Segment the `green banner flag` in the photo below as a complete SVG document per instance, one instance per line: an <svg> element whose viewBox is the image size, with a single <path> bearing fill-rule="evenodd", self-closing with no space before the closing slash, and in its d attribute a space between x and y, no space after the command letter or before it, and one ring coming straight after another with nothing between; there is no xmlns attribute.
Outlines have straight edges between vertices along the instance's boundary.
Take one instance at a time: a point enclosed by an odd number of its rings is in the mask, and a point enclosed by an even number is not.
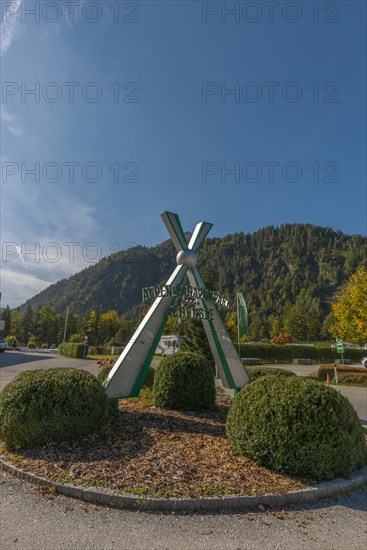
<svg viewBox="0 0 367 550"><path fill-rule="evenodd" d="M244 297L242 293L237 293L237 316L238 330L239 336L248 335L249 331L249 327L248 312L246 303Z"/></svg>

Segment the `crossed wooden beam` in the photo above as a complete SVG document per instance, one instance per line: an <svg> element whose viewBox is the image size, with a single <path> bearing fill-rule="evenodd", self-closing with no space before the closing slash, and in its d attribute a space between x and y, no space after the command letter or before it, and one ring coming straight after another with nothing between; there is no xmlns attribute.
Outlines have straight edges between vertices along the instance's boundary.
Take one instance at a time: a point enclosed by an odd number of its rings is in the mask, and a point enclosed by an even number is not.
<svg viewBox="0 0 367 550"><path fill-rule="evenodd" d="M138 396L166 324L168 309L175 299L174 295L157 297L112 369L106 381L106 390L109 398L134 397ZM212 310L212 319L202 319L203 324L222 383L225 388L238 389L245 385L249 380L246 372L219 315L215 305L210 299L198 298L203 310ZM191 286L200 289L205 289L205 285L196 266L197 253L204 240L212 227L212 224L205 222L198 223L188 245L178 214L164 211L161 215L177 251L177 266L165 285L175 286L181 284L186 274Z"/></svg>

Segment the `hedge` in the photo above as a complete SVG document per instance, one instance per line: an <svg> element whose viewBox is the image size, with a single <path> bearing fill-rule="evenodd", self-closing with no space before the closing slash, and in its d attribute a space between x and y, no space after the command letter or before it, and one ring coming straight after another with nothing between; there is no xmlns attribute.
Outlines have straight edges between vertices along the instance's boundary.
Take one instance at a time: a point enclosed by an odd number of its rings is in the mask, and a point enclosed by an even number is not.
<svg viewBox="0 0 367 550"><path fill-rule="evenodd" d="M241 357L246 358L259 358L264 363L291 363L298 358L306 358L311 359L314 363L331 362L335 362L339 356L335 348L327 347L320 347L296 345L297 346L287 345L255 344L247 344L241 346ZM365 350L352 349L345 349L344 357L351 360L352 362L359 363L366 354Z"/></svg>
<svg viewBox="0 0 367 550"><path fill-rule="evenodd" d="M246 367L246 371L248 375L251 382L261 377L266 376L286 376L284 377L297 376L294 372L286 370L274 368L260 368Z"/></svg>
<svg viewBox="0 0 367 550"><path fill-rule="evenodd" d="M358 367L342 366L337 365L336 368L338 374L359 374L367 376L367 369L362 367ZM333 378L335 374L334 371L334 364L325 364L319 366L318 373L318 379L326 382L327 374L329 374L330 378Z"/></svg>
<svg viewBox="0 0 367 550"><path fill-rule="evenodd" d="M58 347L58 353L61 355L74 358L84 358L86 349L86 345L82 343L78 343L64 342L66 343L61 343Z"/></svg>
<svg viewBox="0 0 367 550"><path fill-rule="evenodd" d="M260 464L283 473L318 481L333 478L339 475L346 475L365 464L367 459L367 450L364 430L352 405L340 392L316 381L302 379L298 377L267 376L259 379L245 386L237 395L228 414L226 427L228 438L234 450L240 454L250 457Z"/></svg>
<svg viewBox="0 0 367 550"><path fill-rule="evenodd" d="M0 393L0 435L8 449L30 448L53 442L67 441L97 430L103 426L110 417L111 407L110 402L104 389L95 376L84 370L65 368L25 371L17 375Z"/></svg>
<svg viewBox="0 0 367 550"><path fill-rule="evenodd" d="M338 375L338 382L339 384L343 384L355 386L360 386L367 387L367 372L363 373L352 373L348 374L344 373Z"/></svg>
<svg viewBox="0 0 367 550"><path fill-rule="evenodd" d="M153 400L155 406L181 410L205 410L212 409L215 404L215 387L213 371L210 362L204 357L195 353L176 353L162 359L155 372L153 388Z"/></svg>

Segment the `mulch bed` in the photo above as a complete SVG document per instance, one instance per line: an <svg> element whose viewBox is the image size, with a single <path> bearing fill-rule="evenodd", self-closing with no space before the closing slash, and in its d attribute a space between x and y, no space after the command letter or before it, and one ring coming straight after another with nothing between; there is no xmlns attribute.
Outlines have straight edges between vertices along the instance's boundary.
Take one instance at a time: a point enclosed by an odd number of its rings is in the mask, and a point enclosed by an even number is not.
<svg viewBox="0 0 367 550"><path fill-rule="evenodd" d="M239 495L263 495L267 493L281 493L306 487L300 481L258 466L253 460L234 454L226 438L225 421L231 401L228 397L218 397L216 409L212 412L200 413L181 412L148 407L138 400L120 400L120 412L110 423L99 432L69 443L51 444L19 454L6 453L7 457L20 468L58 482L97 486L144 495L170 497L199 497L230 494Z"/></svg>

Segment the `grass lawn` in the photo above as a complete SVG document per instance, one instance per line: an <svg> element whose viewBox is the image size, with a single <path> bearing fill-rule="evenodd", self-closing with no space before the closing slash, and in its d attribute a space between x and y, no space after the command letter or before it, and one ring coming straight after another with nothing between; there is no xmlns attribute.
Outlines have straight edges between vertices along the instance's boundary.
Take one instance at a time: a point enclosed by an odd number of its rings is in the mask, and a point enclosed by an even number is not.
<svg viewBox="0 0 367 550"><path fill-rule="evenodd" d="M96 361L104 359L111 359L118 360L116 359L120 356L118 355L110 355L106 354L104 355L89 355L88 354L87 359L95 360Z"/></svg>
<svg viewBox="0 0 367 550"><path fill-rule="evenodd" d="M89 355L85 358L97 361L99 360L106 359L111 359L118 360L116 359L120 356L118 355L110 355L107 354L103 355ZM162 356L158 355L154 355L153 360L161 360L162 358Z"/></svg>

